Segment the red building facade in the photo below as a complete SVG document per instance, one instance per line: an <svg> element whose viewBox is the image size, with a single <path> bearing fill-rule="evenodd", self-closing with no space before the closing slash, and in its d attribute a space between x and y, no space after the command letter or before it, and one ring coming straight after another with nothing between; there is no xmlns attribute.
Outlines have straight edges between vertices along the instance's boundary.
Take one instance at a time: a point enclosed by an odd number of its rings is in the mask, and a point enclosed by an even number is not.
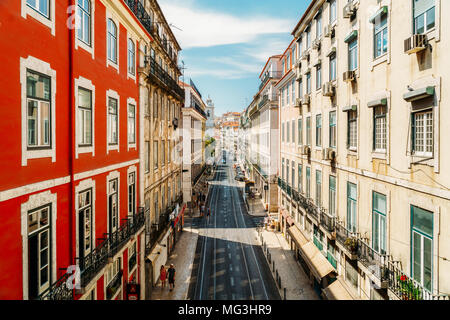
<svg viewBox="0 0 450 320"><path fill-rule="evenodd" d="M139 41L142 37L151 38L123 1L82 0L52 0L44 1L22 0L5 0L0 2L0 47L3 51L3 72L8 76L0 79L2 87L0 94L5 104L0 110L0 129L2 152L0 156L0 211L4 220L0 227L0 299L127 299L126 289L129 284L141 286L142 278L145 222L144 211L139 205L139 86L137 73ZM82 23L75 28L71 27L76 20ZM76 283L72 291L69 283Z"/></svg>

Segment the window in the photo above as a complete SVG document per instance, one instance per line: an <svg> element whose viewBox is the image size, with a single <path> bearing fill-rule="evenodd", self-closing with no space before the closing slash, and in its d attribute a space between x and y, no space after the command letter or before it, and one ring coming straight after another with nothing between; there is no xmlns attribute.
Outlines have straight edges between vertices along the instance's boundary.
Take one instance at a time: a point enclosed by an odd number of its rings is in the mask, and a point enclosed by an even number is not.
<svg viewBox="0 0 450 320"><path fill-rule="evenodd" d="M356 227L357 201L357 189L356 185L349 182L347 184L347 229L351 232L356 232Z"/></svg>
<svg viewBox="0 0 450 320"><path fill-rule="evenodd" d="M282 142L285 142L285 123L282 123Z"/></svg>
<svg viewBox="0 0 450 320"><path fill-rule="evenodd" d="M412 262L411 264L412 268L411 273L414 279L422 285L426 289L431 292L432 288L432 270L433 248L433 213L417 207L413 206L411 208L412 242L411 251Z"/></svg>
<svg viewBox="0 0 450 320"><path fill-rule="evenodd" d="M147 141L145 143L145 172L149 172L150 168L150 143L151 142Z"/></svg>
<svg viewBox="0 0 450 320"><path fill-rule="evenodd" d="M105 274L105 282L107 287L112 289L117 284L118 288L119 287L121 282L119 276L121 272L121 258L119 257L112 263L107 267ZM112 299L116 293L121 291L117 289L115 290L106 290L106 299L108 300Z"/></svg>
<svg viewBox="0 0 450 320"><path fill-rule="evenodd" d="M93 248L94 242L93 218L92 213L92 188L79 193L78 196L78 208L79 230L79 247L80 269L84 271L85 265L84 258L89 254L90 254Z"/></svg>
<svg viewBox="0 0 450 320"><path fill-rule="evenodd" d="M51 252L51 230L50 226L51 216L51 207L50 205L28 212L28 280L29 299L34 299L47 289L52 281L50 263L52 261Z"/></svg>
<svg viewBox="0 0 450 320"><path fill-rule="evenodd" d="M307 117L306 120L306 144L309 146L311 146L311 117Z"/></svg>
<svg viewBox="0 0 450 320"><path fill-rule="evenodd" d="M154 91L153 98L153 115L154 119L158 118L158 94L155 92Z"/></svg>
<svg viewBox="0 0 450 320"><path fill-rule="evenodd" d="M319 207L323 206L322 205L322 175L321 171L317 170L316 171L316 205Z"/></svg>
<svg viewBox="0 0 450 320"><path fill-rule="evenodd" d="M289 186L289 176L290 166L290 162L287 158L286 161L286 181Z"/></svg>
<svg viewBox="0 0 450 320"><path fill-rule="evenodd" d="M136 189L135 174L136 173L132 172L128 174L128 212L129 214L134 216L136 212L135 213L135 208L136 200L135 202L136 196Z"/></svg>
<svg viewBox="0 0 450 320"><path fill-rule="evenodd" d="M356 150L357 148L357 111L349 111L348 114L348 118L347 139L347 144L348 148L352 150Z"/></svg>
<svg viewBox="0 0 450 320"><path fill-rule="evenodd" d="M282 162L282 178L284 181L284 175L285 171L284 167L285 169L285 160L283 157Z"/></svg>
<svg viewBox="0 0 450 320"><path fill-rule="evenodd" d="M295 163L293 160L291 163L291 174L292 188L295 188Z"/></svg>
<svg viewBox="0 0 450 320"><path fill-rule="evenodd" d="M118 144L118 104L116 99L108 97L108 126L109 130L108 135L108 142L110 145L114 145Z"/></svg>
<svg viewBox="0 0 450 320"><path fill-rule="evenodd" d="M337 1L335 0L331 0L330 3L330 23L333 23L337 18Z"/></svg>
<svg viewBox="0 0 450 320"><path fill-rule="evenodd" d="M291 86L292 90L292 94L291 101L293 105L295 103L296 91L295 80L292 80Z"/></svg>
<svg viewBox="0 0 450 320"><path fill-rule="evenodd" d="M154 213L155 213L154 217L156 217L156 222L159 222L159 205L158 200L159 200L158 196L158 192L156 191L155 190L154 199Z"/></svg>
<svg viewBox="0 0 450 320"><path fill-rule="evenodd" d="M388 47L388 37L387 18L387 14L382 14L379 18L375 19L374 34L374 57L377 58L387 53Z"/></svg>
<svg viewBox="0 0 450 320"><path fill-rule="evenodd" d="M290 102L290 84L287 84L286 89L286 104L289 104Z"/></svg>
<svg viewBox="0 0 450 320"><path fill-rule="evenodd" d="M110 181L109 180L108 193L108 204L109 224L109 228L107 232L112 233L118 230L119 224L118 200L118 179L114 179Z"/></svg>
<svg viewBox="0 0 450 320"><path fill-rule="evenodd" d="M309 49L311 46L311 31L310 26L309 26L306 31L306 49Z"/></svg>
<svg viewBox="0 0 450 320"><path fill-rule="evenodd" d="M298 164L298 192L303 192L302 179L302 165L300 164Z"/></svg>
<svg viewBox="0 0 450 320"><path fill-rule="evenodd" d="M336 177L332 176L329 176L329 212L330 216L336 216Z"/></svg>
<svg viewBox="0 0 450 320"><path fill-rule="evenodd" d="M312 168L308 167L306 169L306 197L309 198L311 197L311 169Z"/></svg>
<svg viewBox="0 0 450 320"><path fill-rule="evenodd" d="M412 114L413 138L413 154L420 156L426 156L431 157L433 154L433 111L430 111L414 113Z"/></svg>
<svg viewBox="0 0 450 320"><path fill-rule="evenodd" d="M128 251L128 272L130 272L136 266L137 260L137 242L135 241L131 246Z"/></svg>
<svg viewBox="0 0 450 320"><path fill-rule="evenodd" d="M136 142L136 116L135 111L136 113L135 106L130 104L128 107L128 143L131 144L135 144Z"/></svg>
<svg viewBox="0 0 450 320"><path fill-rule="evenodd" d="M78 111L79 135L79 146L88 146L92 145L92 92L88 90L82 88L78 88Z"/></svg>
<svg viewBox="0 0 450 320"><path fill-rule="evenodd" d="M112 19L108 19L108 23L107 28L108 28L107 37L107 50L108 60L112 61L113 63L117 64L117 28L115 24Z"/></svg>
<svg viewBox="0 0 450 320"><path fill-rule="evenodd" d="M330 81L332 81L336 80L336 72L337 74L336 65L336 55L334 54L330 56L330 71L329 78L330 76Z"/></svg>
<svg viewBox="0 0 450 320"><path fill-rule="evenodd" d="M154 168L157 169L159 164L159 163L158 159L159 161L158 152L158 141L154 141L153 152L154 158L153 156Z"/></svg>
<svg viewBox="0 0 450 320"><path fill-rule="evenodd" d="M323 240L324 236L323 232L319 230L319 229L315 224L313 227L313 242L317 248L321 251L323 250Z"/></svg>
<svg viewBox="0 0 450 320"><path fill-rule="evenodd" d="M302 78L300 78L299 83L299 98L303 98L303 83Z"/></svg>
<svg viewBox="0 0 450 320"><path fill-rule="evenodd" d="M321 64L320 64L316 66L316 90L320 90L321 88L322 83Z"/></svg>
<svg viewBox="0 0 450 320"><path fill-rule="evenodd" d="M161 158L162 158L161 160L162 166L165 166L166 160L166 141L163 140L161 143Z"/></svg>
<svg viewBox="0 0 450 320"><path fill-rule="evenodd" d="M349 67L349 71L354 71L358 68L358 64L357 39L355 39L349 43L348 47Z"/></svg>
<svg viewBox="0 0 450 320"><path fill-rule="evenodd" d="M50 18L49 13L49 0L27 0L27 5L39 13L47 18Z"/></svg>
<svg viewBox="0 0 450 320"><path fill-rule="evenodd" d="M336 112L334 111L329 113L329 146L332 148L336 148L337 133L336 130Z"/></svg>
<svg viewBox="0 0 450 320"><path fill-rule="evenodd" d="M345 261L345 278L348 283L352 285L353 288L357 289L358 287L358 271L351 265L347 259Z"/></svg>
<svg viewBox="0 0 450 320"><path fill-rule="evenodd" d="M316 115L316 146L321 147L322 145L322 116L320 115Z"/></svg>
<svg viewBox="0 0 450 320"><path fill-rule="evenodd" d="M435 27L435 0L413 0L414 14L413 12L414 18L414 34L421 34L427 32Z"/></svg>
<svg viewBox="0 0 450 320"><path fill-rule="evenodd" d="M386 132L386 106L379 106L374 108L374 150L377 152L385 152L387 147Z"/></svg>
<svg viewBox="0 0 450 320"><path fill-rule="evenodd" d="M289 143L290 141L290 121L287 121L286 124L286 142Z"/></svg>
<svg viewBox="0 0 450 320"><path fill-rule="evenodd" d="M303 143L303 123L302 118L299 118L298 121L298 145L302 145Z"/></svg>
<svg viewBox="0 0 450 320"><path fill-rule="evenodd" d="M376 192L373 192L372 229L372 248L377 252L382 254L386 254L386 196Z"/></svg>
<svg viewBox="0 0 450 320"><path fill-rule="evenodd" d="M311 92L311 73L307 73L306 76L306 88L307 94L310 94Z"/></svg>
<svg viewBox="0 0 450 320"><path fill-rule="evenodd" d="M135 74L135 44L133 40L129 38L128 43L128 73L134 76Z"/></svg>
<svg viewBox="0 0 450 320"><path fill-rule="evenodd" d="M295 143L295 120L292 120L292 129L291 127L292 131L292 143Z"/></svg>
<svg viewBox="0 0 450 320"><path fill-rule="evenodd" d="M27 71L27 145L29 148L36 147L51 147L50 135L51 129L51 108L51 78L28 70Z"/></svg>
<svg viewBox="0 0 450 320"><path fill-rule="evenodd" d="M316 19L316 39L319 39L321 37L322 33L322 17L320 14Z"/></svg>
<svg viewBox="0 0 450 320"><path fill-rule="evenodd" d="M89 0L78 0L78 9L77 13L78 13L77 17L79 22L79 28L77 34L78 39L90 46L91 44L91 4Z"/></svg>

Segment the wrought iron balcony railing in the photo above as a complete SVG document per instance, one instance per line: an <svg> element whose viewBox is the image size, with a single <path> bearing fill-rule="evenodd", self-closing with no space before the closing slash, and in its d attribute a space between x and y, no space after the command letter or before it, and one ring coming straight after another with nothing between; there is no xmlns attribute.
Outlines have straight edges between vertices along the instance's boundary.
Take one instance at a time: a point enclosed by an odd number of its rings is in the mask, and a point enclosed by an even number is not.
<svg viewBox="0 0 450 320"><path fill-rule="evenodd" d="M140 207L137 214L130 219L126 219L127 221L116 231L110 234L107 234L107 238L99 239L102 241L85 257L76 258L78 266L80 267L80 275L81 287L85 287L98 273L107 263L109 258L114 256L129 240L136 233L144 226L145 222L144 208ZM45 291L45 292L40 295L39 299L43 300L62 300L73 299L73 290L68 288L67 283L70 274L66 273Z"/></svg>
<svg viewBox="0 0 450 320"><path fill-rule="evenodd" d="M266 74L265 72L261 81L261 83L259 87L259 90L261 90L267 82L271 79L277 79L281 78L282 74L282 72L280 71L267 71Z"/></svg>
<svg viewBox="0 0 450 320"><path fill-rule="evenodd" d="M388 255L379 253L372 248L367 243L360 239L358 239L357 256L359 261L375 275L379 280L384 281L388 281L389 271L387 266L388 260Z"/></svg>
<svg viewBox="0 0 450 320"><path fill-rule="evenodd" d="M397 263L390 261L388 264L388 287L399 299L404 300L450 300L450 295L446 294L433 294L416 281L414 279L410 278L400 270Z"/></svg>
<svg viewBox="0 0 450 320"><path fill-rule="evenodd" d="M122 283L123 270L119 270L119 271L115 276L111 282L107 285L106 290L106 299L108 300L112 299L117 292L120 287Z"/></svg>
<svg viewBox="0 0 450 320"><path fill-rule="evenodd" d="M177 81L172 78L156 61L155 59L151 57L147 57L147 63L149 63L150 67L150 73L159 80L162 84L166 86L166 88L176 94L180 98L184 100L184 89L183 89L178 85Z"/></svg>
<svg viewBox="0 0 450 320"><path fill-rule="evenodd" d="M341 222L337 221L336 222L336 239L339 243L347 248L352 254L356 254L357 252L358 247L357 234L351 232L347 229L344 226Z"/></svg>
<svg viewBox="0 0 450 320"><path fill-rule="evenodd" d="M323 208L321 211L320 209L320 223L327 231L331 233L335 231L336 225L336 217L334 216L329 215Z"/></svg>

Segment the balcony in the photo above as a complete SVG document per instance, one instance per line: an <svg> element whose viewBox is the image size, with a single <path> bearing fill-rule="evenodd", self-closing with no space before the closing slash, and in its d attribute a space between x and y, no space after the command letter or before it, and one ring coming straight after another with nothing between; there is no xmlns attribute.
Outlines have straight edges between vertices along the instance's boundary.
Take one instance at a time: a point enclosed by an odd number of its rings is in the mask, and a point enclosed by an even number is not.
<svg viewBox="0 0 450 320"><path fill-rule="evenodd" d="M263 75L260 86L259 87L259 91L261 90L270 79L277 79L281 78L282 74L282 72L280 71L266 71Z"/></svg>
<svg viewBox="0 0 450 320"><path fill-rule="evenodd" d="M126 222L116 232L109 234L106 238L98 239L102 242L85 257L76 258L81 271L80 278L82 288L84 288L104 267L115 254L120 251L123 247L145 224L144 208L139 208L138 213L131 219L126 219ZM69 300L73 299L73 291L67 287L67 279L72 275L70 274L66 273L47 289L39 298L41 300Z"/></svg>
<svg viewBox="0 0 450 320"><path fill-rule="evenodd" d="M334 237L335 237L336 221L336 217L334 216L330 216L324 209L320 210L320 225L330 234Z"/></svg>
<svg viewBox="0 0 450 320"><path fill-rule="evenodd" d="M124 271L120 270L119 271L113 279L108 285L106 288L106 298L107 300L111 300L117 292L119 288L120 288L122 283L122 278L123 272Z"/></svg>
<svg viewBox="0 0 450 320"><path fill-rule="evenodd" d="M389 262L388 265L388 288L398 299L403 300L450 300L450 295L446 294L432 294L419 283L413 279L405 275L399 268L397 263Z"/></svg>
<svg viewBox="0 0 450 320"><path fill-rule="evenodd" d="M178 96L179 99L184 100L185 95L184 90L178 85L177 81L172 78L156 61L153 57L146 57L146 66L150 65L149 66L150 73L149 77L153 82L157 83L162 86L170 93L174 95Z"/></svg>
<svg viewBox="0 0 450 320"><path fill-rule="evenodd" d="M357 252L358 246L357 235L347 230L341 222L336 221L336 236L337 244L339 244L341 248L343 248L346 253L349 257L350 259L355 260L357 257Z"/></svg>
<svg viewBox="0 0 450 320"><path fill-rule="evenodd" d="M378 287L383 288L387 288L388 281L389 271L387 267L388 257L386 254L381 254L376 251L369 245L365 242L358 238L357 254L358 260L358 265L363 265L359 267L361 268Z"/></svg>

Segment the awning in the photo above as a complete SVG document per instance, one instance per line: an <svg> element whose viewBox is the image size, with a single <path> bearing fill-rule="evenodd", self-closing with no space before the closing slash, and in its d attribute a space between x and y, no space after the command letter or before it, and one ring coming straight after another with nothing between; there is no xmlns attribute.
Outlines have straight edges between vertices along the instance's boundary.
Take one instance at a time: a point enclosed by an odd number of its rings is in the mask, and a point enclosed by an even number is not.
<svg viewBox="0 0 450 320"><path fill-rule="evenodd" d="M300 248L309 242L308 241L304 236L297 226L292 226L292 227L288 229L288 232L291 236L294 241Z"/></svg>
<svg viewBox="0 0 450 320"><path fill-rule="evenodd" d="M300 248L306 258L305 260L308 264L310 266L311 270L316 278L319 282L326 276L332 272L335 272L335 270L331 264L323 255L315 245L312 241L309 242Z"/></svg>
<svg viewBox="0 0 450 320"><path fill-rule="evenodd" d="M426 98L434 95L435 93L435 89L432 85L427 87L411 91L405 93L403 97L406 101L410 102Z"/></svg>
<svg viewBox="0 0 450 320"><path fill-rule="evenodd" d="M332 47L329 52L328 52L326 56L329 57L336 53L336 47Z"/></svg>
<svg viewBox="0 0 450 320"><path fill-rule="evenodd" d="M157 244L156 245L152 251L147 257L152 263L153 265L156 260L157 260L161 253L163 247L161 245Z"/></svg>
<svg viewBox="0 0 450 320"><path fill-rule="evenodd" d="M344 107L342 111L344 112L355 111L357 110L357 105L350 105L345 107Z"/></svg>
<svg viewBox="0 0 450 320"><path fill-rule="evenodd" d="M356 30L354 30L346 36L344 40L344 42L348 43L349 42L356 38L358 35L358 31Z"/></svg>
<svg viewBox="0 0 450 320"><path fill-rule="evenodd" d="M379 17L388 13L388 7L386 6L384 6L380 8L369 20L370 23L375 23L375 20Z"/></svg>
<svg viewBox="0 0 450 320"><path fill-rule="evenodd" d="M371 108L378 106L386 106L387 104L387 98L383 98L379 99L373 100L368 103L368 107Z"/></svg>
<svg viewBox="0 0 450 320"><path fill-rule="evenodd" d="M346 289L340 280L336 280L330 285L326 288L322 290L324 294L328 300L354 300L354 299Z"/></svg>

